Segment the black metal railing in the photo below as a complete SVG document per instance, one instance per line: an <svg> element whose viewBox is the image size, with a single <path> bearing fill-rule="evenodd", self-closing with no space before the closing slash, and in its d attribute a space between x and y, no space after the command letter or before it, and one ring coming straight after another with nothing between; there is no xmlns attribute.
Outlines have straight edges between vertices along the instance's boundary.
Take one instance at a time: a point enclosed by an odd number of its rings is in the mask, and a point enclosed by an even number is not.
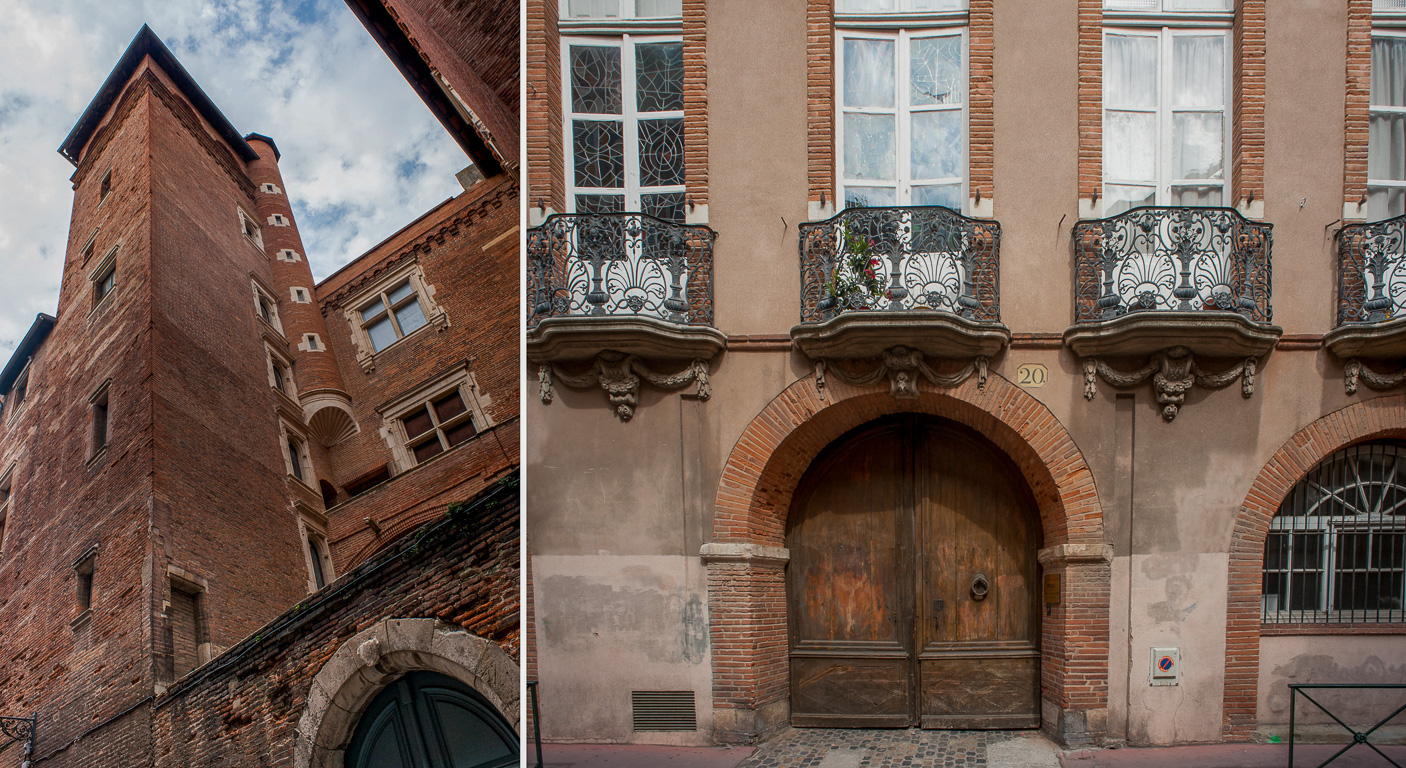
<svg viewBox="0 0 1406 768"><path fill-rule="evenodd" d="M908 311L944 311L977 321L999 322L999 257L1000 225L996 221L969 219L945 207L849 208L824 221L804 223L799 226L802 323L824 322L846 311L869 310Z"/></svg>
<svg viewBox="0 0 1406 768"><path fill-rule="evenodd" d="M531 724L535 749L535 763L533 768L543 768L543 761L537 693L538 681L530 679L527 683L530 699Z"/></svg>
<svg viewBox="0 0 1406 768"><path fill-rule="evenodd" d="M549 317L643 316L681 324L713 325L713 244L717 233L705 226L676 224L644 214L624 213L553 215L527 233L529 328Z"/></svg>
<svg viewBox="0 0 1406 768"><path fill-rule="evenodd" d="M1352 735L1352 741L1319 765L1319 768L1328 765L1352 748L1360 744L1367 746L1393 766L1402 767L1370 741L1372 734L1404 711L1406 711L1406 702L1370 728L1360 731L1349 725L1308 694L1304 690L1335 689L1345 689L1360 690L1368 689L1383 690L1406 690L1406 684L1358 683L1360 684L1288 684L1291 696L1288 762L1290 768L1294 767L1294 753L1296 741L1296 704L1298 696L1302 696ZM1354 701L1360 701L1360 697L1354 697Z"/></svg>
<svg viewBox="0 0 1406 768"><path fill-rule="evenodd" d="M1076 262L1076 322L1095 322L1143 311L1234 311L1257 323L1271 321L1271 225L1248 220L1232 209L1191 207L1139 207L1106 219L1078 221L1072 231Z"/></svg>
<svg viewBox="0 0 1406 768"><path fill-rule="evenodd" d="M1398 317L1406 307L1406 215L1384 221L1344 226L1336 236L1338 251L1338 299L1337 326L1352 323L1377 323Z"/></svg>

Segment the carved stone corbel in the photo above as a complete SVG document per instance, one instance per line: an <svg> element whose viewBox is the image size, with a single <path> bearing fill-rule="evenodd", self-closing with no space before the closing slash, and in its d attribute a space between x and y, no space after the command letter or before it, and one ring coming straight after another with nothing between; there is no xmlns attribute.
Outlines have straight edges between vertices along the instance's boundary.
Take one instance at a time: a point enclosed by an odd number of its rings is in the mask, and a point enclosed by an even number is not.
<svg viewBox="0 0 1406 768"><path fill-rule="evenodd" d="M1359 380L1371 387L1380 390L1393 388L1406 381L1406 370L1391 374L1382 374L1374 371L1357 358L1352 358L1345 364L1345 378L1346 394L1351 395L1356 394Z"/></svg>
<svg viewBox="0 0 1406 768"><path fill-rule="evenodd" d="M707 362L696 358L683 370L674 374L662 374L654 372L639 357L611 351L605 351L597 355L591 369L581 375L570 375L552 363L541 363L538 368L539 396L543 403L550 404L554 396L553 387L556 380L572 388L583 389L599 385L605 392L618 417L624 422L632 417L642 379L661 389L670 390L679 389L697 381L697 397L701 400L709 400L711 393Z"/></svg>
<svg viewBox="0 0 1406 768"><path fill-rule="evenodd" d="M984 389L988 376L988 360L985 356L975 358L960 370L946 374L939 373L926 364L922 351L903 346L895 346L883 351L878 367L870 371L857 374L846 371L833 361L822 358L815 360L816 386L823 398L826 392L826 377L828 372L846 384L853 386L873 386L887 377L890 381L890 395L898 399L916 399L919 395L917 380L920 376L936 386L946 388L958 386L974 374L978 376L978 387Z"/></svg>
<svg viewBox="0 0 1406 768"><path fill-rule="evenodd" d="M1134 386L1151 377L1157 400L1163 406L1162 413L1165 420L1172 421L1185 401L1186 394L1196 385L1214 389L1222 388L1240 378L1242 385L1242 397L1252 397L1257 360L1252 356L1246 357L1241 363L1218 373L1207 373L1195 363L1190 349L1179 345L1156 352L1147 366L1132 372L1120 371L1093 357L1084 360L1084 393L1086 400L1093 400L1096 394L1096 380L1101 378L1116 387L1125 388Z"/></svg>

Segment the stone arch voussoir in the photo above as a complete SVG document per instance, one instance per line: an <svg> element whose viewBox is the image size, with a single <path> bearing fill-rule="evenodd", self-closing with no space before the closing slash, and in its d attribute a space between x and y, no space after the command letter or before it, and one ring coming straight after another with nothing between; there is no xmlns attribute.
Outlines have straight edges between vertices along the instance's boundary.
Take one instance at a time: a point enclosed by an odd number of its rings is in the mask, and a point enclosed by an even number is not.
<svg viewBox="0 0 1406 768"><path fill-rule="evenodd" d="M344 751L352 737L361 713L374 696L395 680L412 671L434 671L456 679L480 693L515 729L519 729L519 665L496 644L457 627L431 618L386 619L344 641L313 678L295 735L294 768L342 768Z"/></svg>

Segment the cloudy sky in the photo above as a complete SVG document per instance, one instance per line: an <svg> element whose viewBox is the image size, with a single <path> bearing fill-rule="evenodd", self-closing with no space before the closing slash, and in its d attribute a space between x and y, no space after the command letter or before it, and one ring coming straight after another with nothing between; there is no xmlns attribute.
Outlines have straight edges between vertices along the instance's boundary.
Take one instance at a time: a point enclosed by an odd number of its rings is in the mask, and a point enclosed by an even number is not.
<svg viewBox="0 0 1406 768"><path fill-rule="evenodd" d="M142 24L147 22L240 133L258 132L275 138L282 156L280 166L316 279L323 278L460 189L452 174L469 162L342 0L0 0L0 367L7 361L38 312L55 313L72 202L71 165L56 151Z"/></svg>

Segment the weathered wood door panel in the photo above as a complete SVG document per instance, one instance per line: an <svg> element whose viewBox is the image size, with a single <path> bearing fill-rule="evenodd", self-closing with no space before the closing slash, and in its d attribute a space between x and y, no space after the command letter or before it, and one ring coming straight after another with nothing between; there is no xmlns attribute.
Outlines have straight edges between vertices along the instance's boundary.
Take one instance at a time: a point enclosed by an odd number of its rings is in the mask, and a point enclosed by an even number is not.
<svg viewBox="0 0 1406 768"><path fill-rule="evenodd" d="M1038 518L1031 495L1015 468L983 439L962 427L917 415L889 418L849 433L819 456L796 488L786 541L791 553L788 581L792 723L799 726L1001 728L1038 726L1038 616L1036 609Z"/></svg>

